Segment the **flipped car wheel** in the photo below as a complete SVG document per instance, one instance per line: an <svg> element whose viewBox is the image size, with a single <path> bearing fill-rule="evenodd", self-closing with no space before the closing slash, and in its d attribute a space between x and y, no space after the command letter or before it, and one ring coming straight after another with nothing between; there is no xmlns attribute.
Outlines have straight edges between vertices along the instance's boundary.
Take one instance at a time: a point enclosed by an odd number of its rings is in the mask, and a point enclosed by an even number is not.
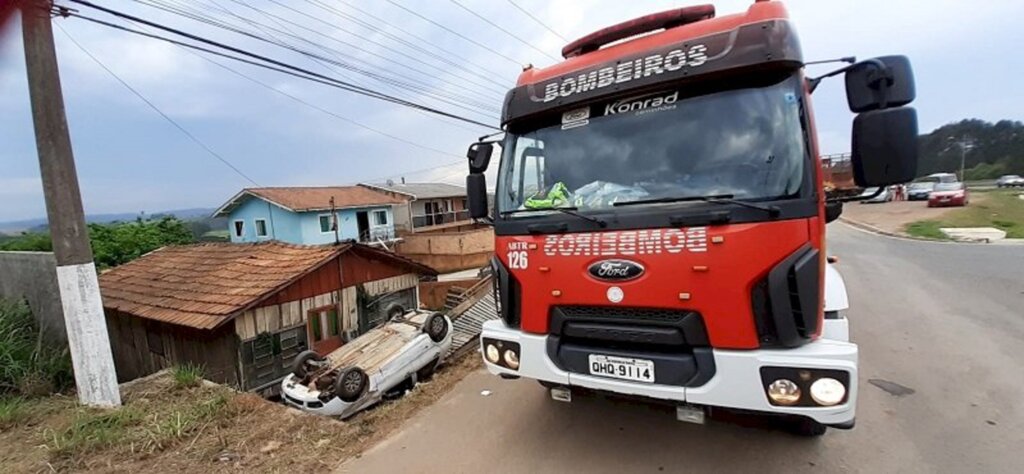
<svg viewBox="0 0 1024 474"><path fill-rule="evenodd" d="M448 325L443 315L439 313L433 313L427 320L423 327L424 332L426 332L433 342L438 343L443 341L448 332Z"/></svg>
<svg viewBox="0 0 1024 474"><path fill-rule="evenodd" d="M307 350L298 354L295 358L292 365L291 372L298 378L303 378L309 375L311 362L320 362L324 360L319 354L311 350Z"/></svg>
<svg viewBox="0 0 1024 474"><path fill-rule="evenodd" d="M359 399L365 390L367 385L368 379L364 371L356 366L350 368L342 369L335 380L334 389L334 393L343 401L351 403Z"/></svg>
<svg viewBox="0 0 1024 474"><path fill-rule="evenodd" d="M390 303L385 309L385 313L387 320L393 320L398 318L404 315L406 311L403 306L397 303Z"/></svg>

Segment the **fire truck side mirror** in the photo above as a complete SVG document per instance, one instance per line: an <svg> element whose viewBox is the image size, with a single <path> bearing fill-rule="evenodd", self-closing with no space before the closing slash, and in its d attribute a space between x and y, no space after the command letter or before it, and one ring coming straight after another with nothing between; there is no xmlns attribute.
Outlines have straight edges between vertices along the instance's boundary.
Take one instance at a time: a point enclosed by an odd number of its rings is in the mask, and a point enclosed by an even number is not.
<svg viewBox="0 0 1024 474"><path fill-rule="evenodd" d="M845 79L848 104L851 111L857 113L900 107L910 103L916 98L914 75L908 58L904 56L886 56L871 59L854 64L847 69Z"/></svg>
<svg viewBox="0 0 1024 474"><path fill-rule="evenodd" d="M489 142L479 142L471 145L467 153L467 157L469 160L470 173L482 173L487 170L493 150L493 143Z"/></svg>
<svg viewBox="0 0 1024 474"><path fill-rule="evenodd" d="M856 184L862 187L884 186L912 181L916 177L918 157L918 124L916 110L910 107L899 107L861 113L855 119L853 125L851 162Z"/></svg>
<svg viewBox="0 0 1024 474"><path fill-rule="evenodd" d="M467 198L469 210L469 214L472 219L483 219L489 217L488 200L486 182L486 176L482 173L471 173L466 177Z"/></svg>

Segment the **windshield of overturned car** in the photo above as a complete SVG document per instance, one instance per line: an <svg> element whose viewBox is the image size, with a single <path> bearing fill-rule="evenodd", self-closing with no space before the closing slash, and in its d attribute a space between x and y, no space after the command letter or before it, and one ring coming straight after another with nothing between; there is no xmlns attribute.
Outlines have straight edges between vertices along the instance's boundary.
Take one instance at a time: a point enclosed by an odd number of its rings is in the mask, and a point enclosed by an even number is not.
<svg viewBox="0 0 1024 474"><path fill-rule="evenodd" d="M687 96L686 90L676 89L616 99L568 111L530 131L509 133L499 173L497 191L498 210L505 215L557 208L573 208L585 212L611 209L618 203L701 196L731 196L740 200L761 201L796 197L804 181L804 167L807 160L800 77L791 76L773 84Z"/></svg>

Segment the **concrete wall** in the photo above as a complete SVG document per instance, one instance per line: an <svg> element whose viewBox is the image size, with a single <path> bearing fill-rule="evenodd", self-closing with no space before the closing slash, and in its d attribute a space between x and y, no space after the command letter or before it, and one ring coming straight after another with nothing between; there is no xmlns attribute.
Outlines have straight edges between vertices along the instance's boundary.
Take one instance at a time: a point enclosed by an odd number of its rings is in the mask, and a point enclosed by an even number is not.
<svg viewBox="0 0 1024 474"><path fill-rule="evenodd" d="M57 282L55 256L49 252L0 252L0 296L10 299L23 299L27 301L37 321L49 337L61 341L66 340L63 312Z"/></svg>
<svg viewBox="0 0 1024 474"><path fill-rule="evenodd" d="M443 273L485 266L493 253L494 237L492 229L488 227L459 232L435 232L405 235L402 242L397 245L396 252L423 264L430 266Z"/></svg>
<svg viewBox="0 0 1024 474"><path fill-rule="evenodd" d="M429 281L419 282L419 294L421 307L433 310L440 310L444 308L448 291L453 287L468 289L481 281L478 279L466 279L464 280L434 281Z"/></svg>

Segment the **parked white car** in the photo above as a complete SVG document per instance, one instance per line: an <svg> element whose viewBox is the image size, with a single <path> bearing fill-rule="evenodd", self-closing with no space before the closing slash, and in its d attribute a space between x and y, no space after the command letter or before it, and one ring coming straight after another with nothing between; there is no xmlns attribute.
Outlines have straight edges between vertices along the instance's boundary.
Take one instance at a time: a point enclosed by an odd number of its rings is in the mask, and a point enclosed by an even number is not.
<svg viewBox="0 0 1024 474"><path fill-rule="evenodd" d="M399 311L398 315L380 327L371 330L324 357L313 351L306 351L296 356L291 373L282 380L282 399L287 405L315 414L346 418L381 401L386 395L404 391L431 375L450 350L452 342L452 322L443 314L417 311L407 312Z"/></svg>
<svg viewBox="0 0 1024 474"><path fill-rule="evenodd" d="M1024 187L1024 178L1018 175L1004 175L999 178L996 182L997 188L1020 187Z"/></svg>
<svg viewBox="0 0 1024 474"><path fill-rule="evenodd" d="M871 197L870 199L862 200L860 204L871 203L883 203L892 201L893 197L892 194L888 188L883 188L877 196L874 195L879 192L877 187L871 187L864 190L860 197L865 198Z"/></svg>

